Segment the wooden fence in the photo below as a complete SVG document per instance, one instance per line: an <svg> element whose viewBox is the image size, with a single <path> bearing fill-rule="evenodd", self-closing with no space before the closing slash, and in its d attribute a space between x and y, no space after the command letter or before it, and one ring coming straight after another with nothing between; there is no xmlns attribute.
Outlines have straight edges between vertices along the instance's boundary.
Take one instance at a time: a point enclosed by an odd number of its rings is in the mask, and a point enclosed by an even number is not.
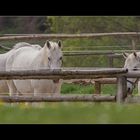
<svg viewBox="0 0 140 140"><path fill-rule="evenodd" d="M64 69L52 71L48 70L30 71L9 71L11 72L0 71L0 78L1 80L6 79L65 79L87 79L108 78L115 78L115 82L117 83L117 91L116 96L103 97L101 96L86 96L82 97L76 96L63 97L65 96L55 97L12 97L0 96L0 99L4 101L11 102L26 101L30 102L37 101L37 102L44 101L115 101L115 100L119 103L123 102L127 93L126 90L126 78L129 77L134 77L138 76L138 73L129 72L125 69L121 68L104 69L92 69L88 70L79 68L81 69L72 70ZM67 56L88 55L106 55L109 57L109 61L110 67L113 67L113 59L116 58L121 57L123 56L119 53L126 52L131 52L136 49L135 37L139 37L140 33L140 32L120 32L116 33L102 33L80 34L5 34L0 36L0 40L15 40L36 39L57 39L78 38L92 38L108 36L119 36L123 37L127 36L132 37L132 50L125 50L109 51L107 50L103 51L99 51L73 52L66 52L65 50L64 55ZM95 88L99 89L100 84L97 84L100 81L96 80L95 79L96 83ZM10 48L4 48L8 50Z"/></svg>
<svg viewBox="0 0 140 140"><path fill-rule="evenodd" d="M70 97L66 97L61 96L56 98L54 97L47 99L47 97L43 98L43 101L47 101L49 100L54 101L58 100L63 102L65 97L66 99L65 101L82 101L86 100L91 101L111 101L115 100L119 103L123 102L127 93L126 92L126 75L128 71L127 69L121 68L107 68L89 69L83 68L85 69L79 68L75 69L61 68L63 69L49 70L50 69L44 70L46 69L40 70L28 70L16 71L18 70L10 71L0 71L0 78L1 80L8 79L65 79L84 79L103 78L117 78L117 90L116 97L114 96L110 97L94 96L91 98L87 97L89 96L83 97L78 97L74 96L74 95ZM25 97L20 97L20 99L16 99L19 97L1 97L1 100L6 101L16 102L21 100L24 101L28 101L31 99L32 102L34 98L36 100L37 100L36 97L26 97L29 99L25 100ZM41 101L41 98L40 100L37 101Z"/></svg>

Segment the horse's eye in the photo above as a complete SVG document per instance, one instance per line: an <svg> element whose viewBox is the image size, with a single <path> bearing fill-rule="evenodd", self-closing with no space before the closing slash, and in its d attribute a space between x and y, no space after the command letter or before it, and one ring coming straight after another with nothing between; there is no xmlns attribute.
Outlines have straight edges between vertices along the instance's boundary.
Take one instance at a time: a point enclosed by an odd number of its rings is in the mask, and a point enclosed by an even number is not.
<svg viewBox="0 0 140 140"><path fill-rule="evenodd" d="M49 62L51 60L49 56L48 58Z"/></svg>
<svg viewBox="0 0 140 140"><path fill-rule="evenodd" d="M135 72L137 69L136 65L133 69Z"/></svg>
<svg viewBox="0 0 140 140"><path fill-rule="evenodd" d="M62 60L62 57L60 57L60 60Z"/></svg>

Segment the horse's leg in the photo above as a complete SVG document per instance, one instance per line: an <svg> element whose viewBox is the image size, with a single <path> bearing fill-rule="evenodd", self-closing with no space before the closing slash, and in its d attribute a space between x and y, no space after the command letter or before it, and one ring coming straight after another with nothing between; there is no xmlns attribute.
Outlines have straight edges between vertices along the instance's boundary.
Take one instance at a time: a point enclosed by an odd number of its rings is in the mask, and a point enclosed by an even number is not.
<svg viewBox="0 0 140 140"><path fill-rule="evenodd" d="M38 107L40 108L44 107L44 103L40 102L31 102L33 103L29 103L34 107ZM43 93L37 88L34 88L34 92L33 96L41 96L45 94L41 94Z"/></svg>
<svg viewBox="0 0 140 140"><path fill-rule="evenodd" d="M14 83L13 80L7 80L7 84L9 89L9 94L10 96L15 95L19 94L18 93ZM12 107L15 103L11 103ZM18 104L17 102L16 104Z"/></svg>
<svg viewBox="0 0 140 140"><path fill-rule="evenodd" d="M9 89L9 94L10 96L15 95L18 93L18 92L13 81L14 80L7 80L7 84Z"/></svg>
<svg viewBox="0 0 140 140"><path fill-rule="evenodd" d="M59 96L61 95L61 90L62 80L60 80L58 84L55 85L54 92L53 90L54 95Z"/></svg>

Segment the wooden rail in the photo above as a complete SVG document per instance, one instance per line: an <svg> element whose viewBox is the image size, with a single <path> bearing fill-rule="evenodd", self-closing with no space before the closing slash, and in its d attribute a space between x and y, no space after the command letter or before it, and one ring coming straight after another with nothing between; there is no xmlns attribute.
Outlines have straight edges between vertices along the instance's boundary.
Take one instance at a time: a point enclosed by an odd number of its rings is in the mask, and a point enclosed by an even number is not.
<svg viewBox="0 0 140 140"><path fill-rule="evenodd" d="M117 78L117 82L118 88L116 96L117 102L121 103L122 102L124 101L124 98L126 94L126 83L125 76L124 76L128 71L127 69L121 68L107 68L89 69L83 68L85 69L79 68L78 70L78 68L74 70L66 68L61 68L63 69L47 70L49 69L39 70L26 70L18 71L20 70L8 71L0 71L0 78L1 80L6 79L80 79L85 79L102 78L109 78L109 77L113 78Z"/></svg>
<svg viewBox="0 0 140 140"><path fill-rule="evenodd" d="M101 96L85 95L62 95L60 96L0 96L0 101L7 102L65 102L63 101L68 102L82 102L80 101L84 102L82 101L89 102L111 102L115 101L115 96Z"/></svg>
<svg viewBox="0 0 140 140"><path fill-rule="evenodd" d="M140 33L140 32L114 32L110 33L84 33L81 35L88 35L101 36L107 36L110 35L108 36L112 35L110 36L114 35L116 36L117 35L139 35ZM26 36L37 35L35 36L40 35L46 35L46 34L1 34L0 36ZM59 35L57 36L62 35L66 35L68 34L49 34L51 35ZM72 35L76 35L74 34L69 34ZM79 35L81 34L76 34ZM47 36L48 35L49 35L48 33Z"/></svg>
<svg viewBox="0 0 140 140"><path fill-rule="evenodd" d="M133 71L129 70L128 73L125 74L126 77L131 78L140 78L140 69L137 71Z"/></svg>
<svg viewBox="0 0 140 140"><path fill-rule="evenodd" d="M74 34L25 34L21 35L23 34L18 35L20 34L16 35L18 34L13 35L15 34L7 35L9 34L3 35L1 35L0 40L16 40L21 39L19 40L26 39L53 39L51 38L56 39L60 38L58 39L66 38L64 39L69 38L92 38L96 37L111 36L129 36L136 37L140 35L140 32L116 32L114 33L90 33Z"/></svg>
<svg viewBox="0 0 140 140"><path fill-rule="evenodd" d="M107 68L93 69L88 70L84 69L81 68L77 70L66 69L62 68L64 69L56 69L52 70L48 69L36 70L22 70L4 71L0 71L0 79L83 79L100 78L111 77L111 78L120 76L128 71L126 70L128 69L121 68L111 69Z"/></svg>
<svg viewBox="0 0 140 140"><path fill-rule="evenodd" d="M115 55L120 55L120 53L126 52L127 53L131 53L135 51L131 50L101 50L97 51L91 50L87 50L89 51L62 51L65 57L66 56L71 56L86 55L112 55L110 54ZM10 48L6 47L5 46L5 50L10 50ZM2 48L4 48L4 46L0 46ZM135 50L136 52L140 50Z"/></svg>
<svg viewBox="0 0 140 140"><path fill-rule="evenodd" d="M96 51L90 50L88 51L63 51L64 55L66 56L81 55L106 55L119 53L119 54L124 52L129 53L131 53L135 51L133 50L102 50ZM135 50L137 52L140 50Z"/></svg>

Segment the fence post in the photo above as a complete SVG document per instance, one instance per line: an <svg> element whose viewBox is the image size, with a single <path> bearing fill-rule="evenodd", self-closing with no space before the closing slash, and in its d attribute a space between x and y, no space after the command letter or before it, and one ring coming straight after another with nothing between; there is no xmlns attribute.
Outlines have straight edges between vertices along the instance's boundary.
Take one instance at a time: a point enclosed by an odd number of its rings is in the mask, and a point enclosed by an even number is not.
<svg viewBox="0 0 140 140"><path fill-rule="evenodd" d="M120 77L117 77L117 90L116 101L119 103L123 103L123 102L125 98L127 93L127 90L126 77L124 76Z"/></svg>
<svg viewBox="0 0 140 140"><path fill-rule="evenodd" d="M109 67L113 68L113 58L110 54L108 57Z"/></svg>
<svg viewBox="0 0 140 140"><path fill-rule="evenodd" d="M101 83L96 81L95 82L95 94L101 94Z"/></svg>
<svg viewBox="0 0 140 140"><path fill-rule="evenodd" d="M136 44L134 39L132 39L132 49L135 50L136 50Z"/></svg>

